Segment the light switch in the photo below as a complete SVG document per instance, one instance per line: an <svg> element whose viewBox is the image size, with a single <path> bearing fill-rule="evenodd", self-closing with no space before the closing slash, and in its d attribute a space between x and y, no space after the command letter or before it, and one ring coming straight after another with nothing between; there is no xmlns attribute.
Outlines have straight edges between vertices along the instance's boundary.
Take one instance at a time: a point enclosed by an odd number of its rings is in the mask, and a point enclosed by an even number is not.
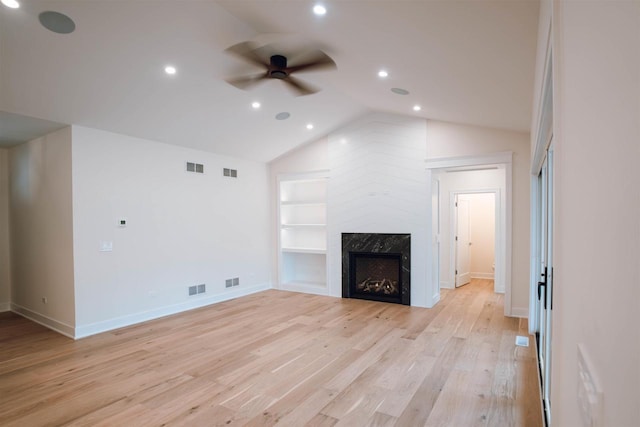
<svg viewBox="0 0 640 427"><path fill-rule="evenodd" d="M127 226L127 219L125 218L120 218L118 221L118 226L122 228Z"/></svg>
<svg viewBox="0 0 640 427"><path fill-rule="evenodd" d="M103 252L111 252L113 249L113 242L111 241L100 241L100 251Z"/></svg>

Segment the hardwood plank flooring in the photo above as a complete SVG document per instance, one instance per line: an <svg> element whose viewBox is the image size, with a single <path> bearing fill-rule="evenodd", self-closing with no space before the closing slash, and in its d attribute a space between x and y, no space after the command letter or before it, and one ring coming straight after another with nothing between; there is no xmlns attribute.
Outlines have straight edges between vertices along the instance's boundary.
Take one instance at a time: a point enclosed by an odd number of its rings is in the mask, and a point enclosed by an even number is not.
<svg viewBox="0 0 640 427"><path fill-rule="evenodd" d="M477 280L457 290L443 291L441 302L433 309L326 297L272 290L79 340L74 341L12 313L0 313L0 423L4 426L307 426L541 426L535 347L515 347L515 335L527 335L526 321L503 317L503 296L492 292L493 281Z"/></svg>

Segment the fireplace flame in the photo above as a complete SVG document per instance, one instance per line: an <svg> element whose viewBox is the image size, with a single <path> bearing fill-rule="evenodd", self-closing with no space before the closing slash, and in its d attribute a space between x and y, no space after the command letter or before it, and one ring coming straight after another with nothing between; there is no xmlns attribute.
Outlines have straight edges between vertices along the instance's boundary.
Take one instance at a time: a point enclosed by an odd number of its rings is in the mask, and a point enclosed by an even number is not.
<svg viewBox="0 0 640 427"><path fill-rule="evenodd" d="M369 277L356 285L358 292L372 293L388 295L395 295L399 293L398 285L398 281L393 281L389 279L384 278L380 280Z"/></svg>

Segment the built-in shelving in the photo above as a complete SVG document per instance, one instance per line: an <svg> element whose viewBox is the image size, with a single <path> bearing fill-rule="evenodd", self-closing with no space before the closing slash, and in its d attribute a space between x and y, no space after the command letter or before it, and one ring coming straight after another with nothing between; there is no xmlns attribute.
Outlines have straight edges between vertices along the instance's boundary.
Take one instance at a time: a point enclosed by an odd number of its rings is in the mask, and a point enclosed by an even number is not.
<svg viewBox="0 0 640 427"><path fill-rule="evenodd" d="M315 293L326 293L326 206L327 172L313 172L309 173L281 176L278 179L278 215L279 249L279 284L281 289Z"/></svg>

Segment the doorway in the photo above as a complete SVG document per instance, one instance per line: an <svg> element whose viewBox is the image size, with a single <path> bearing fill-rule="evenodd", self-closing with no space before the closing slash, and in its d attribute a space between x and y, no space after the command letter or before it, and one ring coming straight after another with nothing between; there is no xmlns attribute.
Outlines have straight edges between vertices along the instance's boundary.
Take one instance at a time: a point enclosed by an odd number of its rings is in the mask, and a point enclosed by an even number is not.
<svg viewBox="0 0 640 427"><path fill-rule="evenodd" d="M455 289L453 258L450 242L452 217L450 213L452 208L451 193L495 193L495 244L494 291L505 294L504 312L506 316L521 315L521 311L512 312L511 296L512 244L512 171L513 152L499 152L493 154L435 159L427 159L427 171L431 184L428 200L433 217L428 224L428 240L430 244L428 250L431 273L428 278L431 306L439 301L441 288ZM453 180L456 184L455 189L450 185Z"/></svg>
<svg viewBox="0 0 640 427"><path fill-rule="evenodd" d="M454 282L456 288L470 283L471 279L495 279L496 215L496 192L456 193L453 198L454 205L452 210L454 217L451 240L451 246L454 251Z"/></svg>

